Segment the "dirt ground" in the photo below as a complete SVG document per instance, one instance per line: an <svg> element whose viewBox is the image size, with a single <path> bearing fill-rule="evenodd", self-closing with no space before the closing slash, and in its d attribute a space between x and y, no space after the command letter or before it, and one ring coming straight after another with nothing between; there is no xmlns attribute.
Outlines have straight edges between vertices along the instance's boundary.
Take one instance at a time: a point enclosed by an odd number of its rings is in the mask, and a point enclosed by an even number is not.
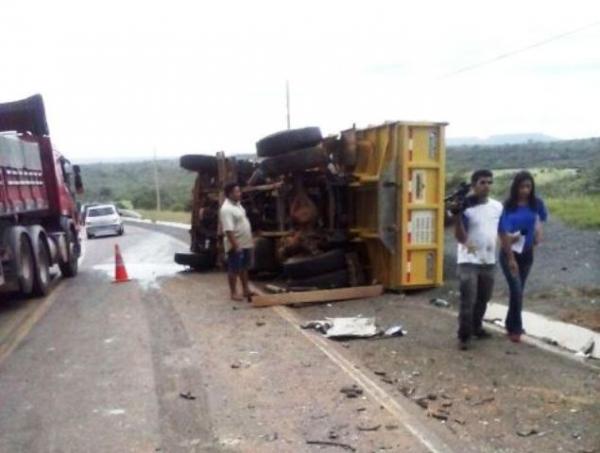
<svg viewBox="0 0 600 453"><path fill-rule="evenodd" d="M372 300L344 302L295 309L303 319L321 319L325 317L374 316L381 328L400 323L409 332L405 337L376 340L354 340L339 344L344 351L382 383L393 397L410 401L420 408L423 417L435 418L453 437L480 452L566 451L573 452L600 451L600 431L597 424L600 419L600 369L596 369L538 349L532 345L511 343L501 334L494 334L492 339L478 341L472 350L465 352L458 351L455 344L456 317L451 311L430 306L426 300L415 296L385 295Z"/></svg>
<svg viewBox="0 0 600 453"><path fill-rule="evenodd" d="M534 264L526 286L526 297L524 303L524 309L556 319L577 324L600 332L600 231L574 229L551 217L545 226L545 241L536 249ZM445 234L445 258L444 271L446 284L442 287L430 292L431 296L442 297L455 305L458 300L457 287L455 278L456 246L452 228L447 228ZM506 304L508 296L506 282L499 268L496 277L494 300Z"/></svg>

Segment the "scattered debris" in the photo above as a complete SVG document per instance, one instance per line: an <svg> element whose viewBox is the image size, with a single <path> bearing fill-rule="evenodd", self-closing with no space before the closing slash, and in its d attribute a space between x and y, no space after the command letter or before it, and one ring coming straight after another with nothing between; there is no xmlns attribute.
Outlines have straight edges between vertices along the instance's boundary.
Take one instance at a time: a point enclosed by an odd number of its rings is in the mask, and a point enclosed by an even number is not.
<svg viewBox="0 0 600 453"><path fill-rule="evenodd" d="M327 330L326 336L329 338L341 338L356 337L371 337L377 335L377 329L375 325L375 319L370 317L368 318L352 317L354 318L329 318L326 320L331 321L332 325L330 329Z"/></svg>
<svg viewBox="0 0 600 453"><path fill-rule="evenodd" d="M420 407L424 409L428 409L429 407L429 400L425 397L418 397L420 398L416 398L415 401Z"/></svg>
<svg viewBox="0 0 600 453"><path fill-rule="evenodd" d="M286 289L282 287L272 284L266 284L264 287L266 291L272 294L286 293Z"/></svg>
<svg viewBox="0 0 600 453"><path fill-rule="evenodd" d="M357 426L357 430L360 431L368 432L371 431L376 431L380 429L381 428L381 424L377 424L379 425L369 426Z"/></svg>
<svg viewBox="0 0 600 453"><path fill-rule="evenodd" d="M427 415L429 417L435 418L439 420L445 421L448 420L449 415L450 415L448 411L439 408L432 410L428 410Z"/></svg>
<svg viewBox="0 0 600 453"><path fill-rule="evenodd" d="M256 326L261 327L266 325L266 322L264 321L256 321Z"/></svg>
<svg viewBox="0 0 600 453"><path fill-rule="evenodd" d="M197 398L193 395L192 395L190 391L189 391L185 393L180 393L179 396L184 399L189 400L194 400Z"/></svg>
<svg viewBox="0 0 600 453"><path fill-rule="evenodd" d="M323 320L312 320L300 325L301 329L313 329L323 334L329 338L345 339L348 338L374 338L372 337L385 338L403 336L407 334L402 325L395 325L390 327L383 331L380 331L375 324L375 318L369 317L355 316L357 317L337 318L326 318Z"/></svg>
<svg viewBox="0 0 600 453"><path fill-rule="evenodd" d="M366 408L365 407L361 407L357 409L357 412L361 412L366 411Z"/></svg>
<svg viewBox="0 0 600 453"><path fill-rule="evenodd" d="M344 394L349 398L356 398L362 395L363 393L363 389L355 384L351 386L344 387L339 391Z"/></svg>
<svg viewBox="0 0 600 453"><path fill-rule="evenodd" d="M399 426L395 424L389 424L385 426L386 430L395 430L399 429Z"/></svg>
<svg viewBox="0 0 600 453"><path fill-rule="evenodd" d="M380 370L376 370L375 369L374 374L380 376L385 376L387 373L384 371Z"/></svg>
<svg viewBox="0 0 600 453"><path fill-rule="evenodd" d="M366 338L375 336L377 333L377 329L375 325L375 318L350 317L352 318L327 318L324 320L313 320L301 325L301 328L306 329L313 328L329 338Z"/></svg>
<svg viewBox="0 0 600 453"><path fill-rule="evenodd" d="M446 401L442 403L442 407L447 408L452 407L453 404L452 401Z"/></svg>
<svg viewBox="0 0 600 453"><path fill-rule="evenodd" d="M400 387L399 390L403 396L407 397L411 397L415 392L415 388L407 385L404 385Z"/></svg>
<svg viewBox="0 0 600 453"><path fill-rule="evenodd" d="M431 304L437 307L443 308L447 308L451 305L450 304L447 300L439 298L434 298L430 300L430 304Z"/></svg>
<svg viewBox="0 0 600 453"><path fill-rule="evenodd" d="M467 422L463 419L459 418L454 418L454 421L459 424L461 425L465 425L466 423Z"/></svg>
<svg viewBox="0 0 600 453"><path fill-rule="evenodd" d="M333 440L338 439L339 437L339 435L334 430L330 430L328 434L328 439Z"/></svg>
<svg viewBox="0 0 600 453"><path fill-rule="evenodd" d="M309 440L305 441L309 445L315 445L332 446L336 446L344 449L350 451L356 451L356 449L350 445L342 443L329 441Z"/></svg>
<svg viewBox="0 0 600 453"><path fill-rule="evenodd" d="M231 368L234 369L245 368L249 368L250 366L251 365L247 362L237 360L231 364Z"/></svg>
<svg viewBox="0 0 600 453"><path fill-rule="evenodd" d="M404 336L408 333L404 330L402 325L396 325L390 327L384 331L383 336L386 337L391 337Z"/></svg>
<svg viewBox="0 0 600 453"><path fill-rule="evenodd" d="M472 406L477 406L486 404L494 401L496 399L493 396L491 397L484 398L476 402L472 403Z"/></svg>
<svg viewBox="0 0 600 453"><path fill-rule="evenodd" d="M527 426L525 427L519 428L517 431L517 435L521 437L528 437L533 435L538 434L538 429L534 427Z"/></svg>
<svg viewBox="0 0 600 453"><path fill-rule="evenodd" d="M260 438L261 438L268 442L273 442L277 440L278 440L279 437L277 432L275 432L272 434L261 435Z"/></svg>
<svg viewBox="0 0 600 453"><path fill-rule="evenodd" d="M331 323L327 321L323 320L312 320L314 321L309 321L305 323L300 326L302 329L313 329L323 334L326 334L327 332L331 327Z"/></svg>

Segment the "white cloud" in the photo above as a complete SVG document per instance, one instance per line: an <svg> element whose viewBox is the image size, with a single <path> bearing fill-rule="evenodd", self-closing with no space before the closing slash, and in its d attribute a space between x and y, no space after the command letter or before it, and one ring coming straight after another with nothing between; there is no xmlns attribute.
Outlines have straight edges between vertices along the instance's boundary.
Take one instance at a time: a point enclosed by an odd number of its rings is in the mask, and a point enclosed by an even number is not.
<svg viewBox="0 0 600 453"><path fill-rule="evenodd" d="M450 121L449 136L523 132L541 132L560 137L599 136L596 108L600 103L600 26L476 69L443 79L444 74L600 20L600 3L589 1L555 2L530 1L480 2L317 1L131 2L56 2L22 1L4 5L0 36L3 63L0 72L0 100L11 100L40 91L46 99L49 125L55 142L69 157L150 156L155 146L159 154L176 156L185 152L251 151L257 138L285 127L285 78L291 79L292 125L320 125L326 133L334 133L355 123L360 126L395 119L427 119Z"/></svg>

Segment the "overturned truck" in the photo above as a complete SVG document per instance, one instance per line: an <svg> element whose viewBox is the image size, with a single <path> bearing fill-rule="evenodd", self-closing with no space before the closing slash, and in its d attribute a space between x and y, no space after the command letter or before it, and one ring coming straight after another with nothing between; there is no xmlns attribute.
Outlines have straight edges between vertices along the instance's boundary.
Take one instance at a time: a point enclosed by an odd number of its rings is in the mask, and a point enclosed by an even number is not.
<svg viewBox="0 0 600 453"><path fill-rule="evenodd" d="M229 158L221 152L215 156L187 155L181 157L180 166L197 174L193 192L190 253L176 253L175 261L198 270L209 270L223 262L222 233L219 228L218 213L223 197L222 187L228 182L237 181L244 192L242 201L256 236L252 273L255 279L272 279L282 282L289 290L328 289L379 283L392 290L437 286L443 283L443 244L445 165L444 123L392 122L364 129L350 128L337 135L323 138L319 129L315 127L282 131L257 141L257 160Z"/></svg>

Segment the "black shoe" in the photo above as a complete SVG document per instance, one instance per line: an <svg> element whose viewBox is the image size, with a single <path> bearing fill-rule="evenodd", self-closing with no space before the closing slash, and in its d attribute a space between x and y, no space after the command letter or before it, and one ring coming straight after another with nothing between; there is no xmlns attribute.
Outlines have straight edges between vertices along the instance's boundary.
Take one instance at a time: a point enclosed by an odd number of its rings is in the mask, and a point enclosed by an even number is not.
<svg viewBox="0 0 600 453"><path fill-rule="evenodd" d="M477 330L474 335L479 339L487 339L492 338L492 336L489 332L482 328L482 329Z"/></svg>
<svg viewBox="0 0 600 453"><path fill-rule="evenodd" d="M458 346L459 350L464 351L469 350L470 348L470 344L469 340L459 340Z"/></svg>

